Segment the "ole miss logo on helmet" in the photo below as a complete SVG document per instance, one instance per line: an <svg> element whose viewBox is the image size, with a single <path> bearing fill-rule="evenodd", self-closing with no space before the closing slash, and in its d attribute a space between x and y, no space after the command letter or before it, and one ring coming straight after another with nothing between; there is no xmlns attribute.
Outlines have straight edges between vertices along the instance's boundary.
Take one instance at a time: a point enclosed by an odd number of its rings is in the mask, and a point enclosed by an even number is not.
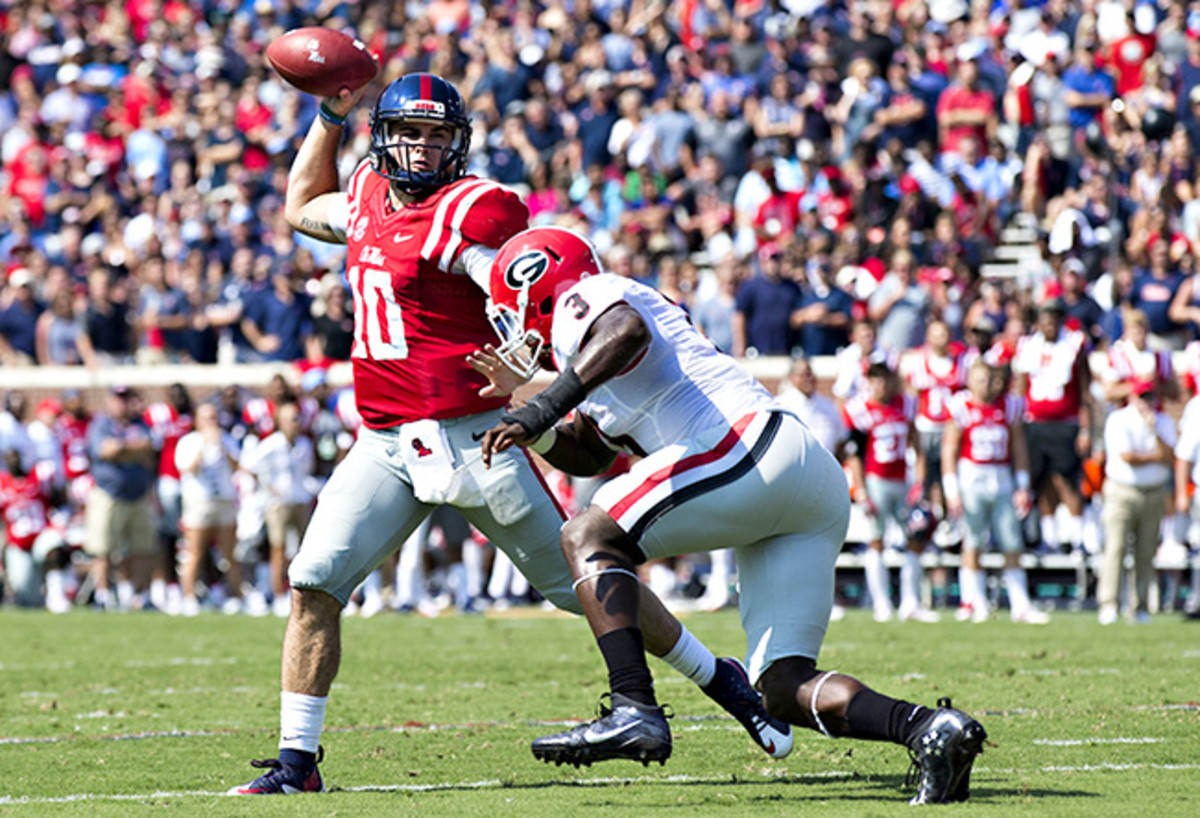
<svg viewBox="0 0 1200 818"><path fill-rule="evenodd" d="M539 250L534 250L522 254L512 261L505 270L505 282L508 287L518 291L540 279L548 271L550 260L546 253Z"/></svg>

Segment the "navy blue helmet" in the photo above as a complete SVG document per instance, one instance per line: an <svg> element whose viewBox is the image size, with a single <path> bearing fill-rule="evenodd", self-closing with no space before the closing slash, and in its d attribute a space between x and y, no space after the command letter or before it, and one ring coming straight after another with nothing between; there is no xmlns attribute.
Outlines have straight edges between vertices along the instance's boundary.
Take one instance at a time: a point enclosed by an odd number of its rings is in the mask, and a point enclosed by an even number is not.
<svg viewBox="0 0 1200 818"><path fill-rule="evenodd" d="M371 114L371 155L373 168L377 173L398 184L406 193L419 193L437 188L461 178L466 171L468 150L471 136L471 125L463 98L454 86L438 76L426 73L412 73L395 80L381 94ZM396 133L396 125L405 122L427 122L445 123L453 133L450 145L443 147L422 146L426 152L437 151L431 169L413 170L412 151L419 143L401 141Z"/></svg>

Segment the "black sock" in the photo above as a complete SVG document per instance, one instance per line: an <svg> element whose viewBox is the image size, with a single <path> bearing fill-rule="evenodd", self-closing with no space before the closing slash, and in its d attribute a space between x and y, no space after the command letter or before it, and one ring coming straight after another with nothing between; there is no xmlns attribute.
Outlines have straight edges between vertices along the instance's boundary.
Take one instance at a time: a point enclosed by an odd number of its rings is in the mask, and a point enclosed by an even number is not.
<svg viewBox="0 0 1200 818"><path fill-rule="evenodd" d="M596 640L608 669L611 693L622 695L644 704L656 706L652 677L645 658L642 633L636 628L623 628L604 635Z"/></svg>
<svg viewBox="0 0 1200 818"><path fill-rule="evenodd" d="M309 771L316 763L316 754L300 750L287 748L279 750L279 759L283 764L297 768L303 771Z"/></svg>
<svg viewBox="0 0 1200 818"><path fill-rule="evenodd" d="M862 689L852 698L847 707L846 718L850 737L868 740L886 741L907 745L933 711L923 706L885 696L869 689Z"/></svg>

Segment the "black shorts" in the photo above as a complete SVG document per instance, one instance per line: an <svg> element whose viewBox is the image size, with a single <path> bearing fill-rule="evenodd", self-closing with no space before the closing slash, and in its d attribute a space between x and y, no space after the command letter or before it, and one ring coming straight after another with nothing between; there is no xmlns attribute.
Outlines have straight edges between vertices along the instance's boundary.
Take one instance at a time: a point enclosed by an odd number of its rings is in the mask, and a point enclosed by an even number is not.
<svg viewBox="0 0 1200 818"><path fill-rule="evenodd" d="M1080 429L1079 422L1028 422L1025 427L1030 461L1030 475L1032 488L1037 491L1051 474L1059 474L1071 485L1079 489L1082 477L1082 460L1076 452L1076 440Z"/></svg>

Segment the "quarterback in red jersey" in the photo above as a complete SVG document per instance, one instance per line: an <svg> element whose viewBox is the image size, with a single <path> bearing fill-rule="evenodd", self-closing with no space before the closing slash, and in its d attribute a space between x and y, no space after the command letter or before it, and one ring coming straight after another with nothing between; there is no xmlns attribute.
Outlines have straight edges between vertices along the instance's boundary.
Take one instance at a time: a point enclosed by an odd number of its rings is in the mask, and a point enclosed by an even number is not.
<svg viewBox="0 0 1200 818"><path fill-rule="evenodd" d="M886 522L891 518L908 534L911 509L907 501L908 489L906 453L908 446L915 442L915 399L902 393L896 373L884 363L873 363L865 373L871 390L869 396L861 395L848 400L843 408L843 418L858 446L859 455L852 467L855 484L865 489L870 507L871 535L865 563L865 577L871 594L876 621L890 621L894 615L887 569L882 560ZM926 543L924 536L908 537L908 547L901 569L901 595L900 618L904 620L936 622L939 615L921 605L918 594L924 571L918 558Z"/></svg>
<svg viewBox="0 0 1200 818"><path fill-rule="evenodd" d="M284 210L289 224L313 238L347 244L347 277L356 308L352 364L357 408L363 422L355 443L326 483L289 574L293 602L283 643L280 758L255 764L268 771L231 794L280 794L323 790L317 758L328 694L339 667L341 610L358 584L399 547L437 505L451 505L508 556L543 596L562 609L581 611L558 539L564 517L529 458L518 449L498 454L485 469L480 440L497 422L508 399L466 363L468 355L496 341L486 310L486 294L496 249L528 225L528 209L514 193L496 183L465 174L471 127L464 100L454 87L438 76L422 73L405 75L384 88L371 113L371 155L353 172L346 191L339 190L336 160L346 118L366 88L325 99L290 171ZM756 694L730 661L719 660L674 619L647 589L642 606L647 649L685 674L741 722L761 748L779 758L791 750L791 729L768 716Z"/></svg>
<svg viewBox="0 0 1200 818"><path fill-rule="evenodd" d="M1031 604L1025 571L1019 565L1024 543L1018 518L1028 513L1030 506L1030 479L1024 429L1021 421L1022 401L1005 390L1006 374L978 359L968 374L968 390L953 396L948 407L950 417L944 428L942 456L943 482L949 515L963 518L966 526L960 582L961 594L960 618L984 622L990 615L985 574L979 563L979 552L989 536L997 548L1004 553L1004 574L1014 623L1043 624L1049 619Z"/></svg>

